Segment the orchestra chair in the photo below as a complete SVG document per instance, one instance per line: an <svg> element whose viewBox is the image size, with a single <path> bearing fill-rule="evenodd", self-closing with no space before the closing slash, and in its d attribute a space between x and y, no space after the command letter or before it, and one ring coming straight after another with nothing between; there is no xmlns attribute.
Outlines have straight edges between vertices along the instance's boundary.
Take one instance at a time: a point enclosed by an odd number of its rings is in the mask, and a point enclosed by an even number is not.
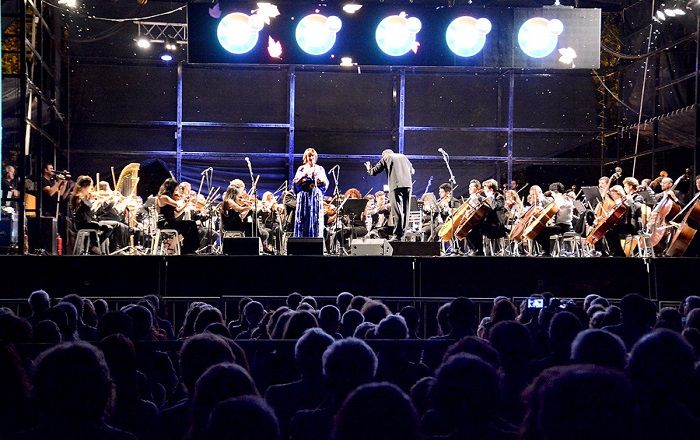
<svg viewBox="0 0 700 440"><path fill-rule="evenodd" d="M151 255L181 255L180 241L178 231L173 229L158 229L155 234L155 238L153 240L151 250Z"/></svg>
<svg viewBox="0 0 700 440"><path fill-rule="evenodd" d="M501 238L491 239L483 235L483 248L485 256L503 256L505 252L505 238Z"/></svg>
<svg viewBox="0 0 700 440"><path fill-rule="evenodd" d="M541 254L542 250L539 245L535 240L529 239L524 239L523 243L527 242L527 246L525 248L525 255L528 256L538 256Z"/></svg>
<svg viewBox="0 0 700 440"><path fill-rule="evenodd" d="M567 256L580 257L584 255L582 240L581 235L574 231L570 231L564 233L560 235L559 242L559 256Z"/></svg>
<svg viewBox="0 0 700 440"><path fill-rule="evenodd" d="M643 258L655 257L653 247L651 241L651 235L642 233L638 235L629 235L625 237L623 247L626 256L631 256Z"/></svg>
<svg viewBox="0 0 700 440"><path fill-rule="evenodd" d="M109 253L109 241L108 239L101 243L99 241L99 231L95 229L79 229L76 233L73 251L73 255L90 255L91 243L98 243L97 249L98 251L98 255L105 255Z"/></svg>

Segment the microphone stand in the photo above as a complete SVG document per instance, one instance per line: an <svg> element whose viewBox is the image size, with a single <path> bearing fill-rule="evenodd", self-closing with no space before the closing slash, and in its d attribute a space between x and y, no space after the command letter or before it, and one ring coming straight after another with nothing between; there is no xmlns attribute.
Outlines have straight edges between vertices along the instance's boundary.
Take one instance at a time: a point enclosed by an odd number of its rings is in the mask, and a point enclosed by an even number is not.
<svg viewBox="0 0 700 440"><path fill-rule="evenodd" d="M246 160L248 166L251 183L251 196L254 198L253 201L252 230L252 237L258 237L257 212L257 187L256 182L253 176L252 166L249 160Z"/></svg>
<svg viewBox="0 0 700 440"><path fill-rule="evenodd" d="M449 162L449 156L445 151L441 151L444 162L450 175L449 181L452 186L452 194L454 194L454 191L458 186L456 182L456 179L451 169ZM454 234L455 229L460 225L452 225L452 236L450 240L451 252L459 254L460 253L457 240ZM453 212L451 207L449 207L449 213L445 222L453 222ZM439 204L437 209L440 210Z"/></svg>
<svg viewBox="0 0 700 440"><path fill-rule="evenodd" d="M335 184L333 195L333 199L336 204L340 197L339 186L339 167L329 172L333 176ZM336 210L335 226L334 235L338 233L338 229L340 221L339 207L337 207ZM329 230L329 238L332 243L333 247L333 253L337 255L338 253L336 240L331 236ZM344 253L344 249L340 242L340 248ZM341 239L342 237L342 231L341 233Z"/></svg>

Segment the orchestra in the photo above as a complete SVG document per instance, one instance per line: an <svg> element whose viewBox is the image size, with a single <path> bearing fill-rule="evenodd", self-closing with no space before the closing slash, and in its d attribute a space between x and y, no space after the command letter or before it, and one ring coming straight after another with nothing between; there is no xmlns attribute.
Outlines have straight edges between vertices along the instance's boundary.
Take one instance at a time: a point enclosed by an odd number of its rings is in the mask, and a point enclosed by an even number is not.
<svg viewBox="0 0 700 440"><path fill-rule="evenodd" d="M626 176L618 166L611 175L600 176L595 186L565 186L562 182L546 183L546 193L539 184L523 184L516 179L501 185L494 179L470 180L461 194L455 192L459 185L452 181L438 184L436 193L429 191L432 177L421 196L416 196L400 220L406 224L402 237L397 237L396 214L388 193L381 190L363 195L359 188L335 189L333 196L322 196L325 189L331 187L315 150L309 149L290 186L286 182L274 192L265 190L259 200L257 193L258 176L247 191L245 181L236 177L220 195L219 188L192 189L192 183L169 178L163 182L157 194L144 201L136 195L137 172L133 172L118 184L113 176L115 189L107 181L81 176L73 183L69 175L56 177L51 165L46 167L46 189L54 195L70 185L73 189L68 213L74 230L89 227L100 231L100 238L109 237L109 253L119 253L136 247L147 253L155 235L161 228L178 230L181 254L221 252L222 237L227 233L260 237L263 251L268 254L285 253L285 242L292 236L322 236L325 240L325 253L348 254L353 240L374 239L441 242L444 254L483 255L486 242L488 255L564 256L559 244L564 237L579 242L576 256L696 256L700 247L694 240L700 203L695 195L700 192L700 176L693 179L689 169L678 178L663 170L655 179ZM344 200L364 201L361 211L347 210ZM316 198L322 208L316 216ZM401 199L404 209L410 204ZM369 167L371 175L378 171Z"/></svg>

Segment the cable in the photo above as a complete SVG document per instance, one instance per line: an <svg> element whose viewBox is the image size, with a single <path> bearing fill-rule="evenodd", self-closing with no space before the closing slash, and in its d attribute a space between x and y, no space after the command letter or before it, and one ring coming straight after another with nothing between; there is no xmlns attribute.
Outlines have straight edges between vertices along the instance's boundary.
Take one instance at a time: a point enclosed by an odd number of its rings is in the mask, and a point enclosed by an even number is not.
<svg viewBox="0 0 700 440"><path fill-rule="evenodd" d="M628 109L638 115L638 111L627 104L620 99L613 91L608 88L604 81L598 74L595 69L593 70L592 70L594 74L608 93L617 101ZM649 116L645 115L643 116L647 117Z"/></svg>
<svg viewBox="0 0 700 440"><path fill-rule="evenodd" d="M155 18L175 13L185 9L188 5L184 5L179 7L172 10L144 17L124 18L118 18L102 17L96 16L89 14L82 14L77 11L73 11L77 15L82 15L87 18L97 20L107 21L121 23L128 22L149 20ZM60 10L66 10L63 7L52 3L47 0L42 0L44 4Z"/></svg>

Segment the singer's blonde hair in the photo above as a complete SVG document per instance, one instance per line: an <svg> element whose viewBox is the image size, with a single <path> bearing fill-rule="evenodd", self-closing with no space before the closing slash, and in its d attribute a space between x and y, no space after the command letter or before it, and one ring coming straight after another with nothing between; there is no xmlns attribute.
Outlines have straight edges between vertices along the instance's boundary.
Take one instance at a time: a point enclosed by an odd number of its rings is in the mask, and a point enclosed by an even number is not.
<svg viewBox="0 0 700 440"><path fill-rule="evenodd" d="M303 158L303 163L306 164L310 161L309 160L310 156L314 156L318 157L318 155L315 149L313 148L308 148L304 151Z"/></svg>

